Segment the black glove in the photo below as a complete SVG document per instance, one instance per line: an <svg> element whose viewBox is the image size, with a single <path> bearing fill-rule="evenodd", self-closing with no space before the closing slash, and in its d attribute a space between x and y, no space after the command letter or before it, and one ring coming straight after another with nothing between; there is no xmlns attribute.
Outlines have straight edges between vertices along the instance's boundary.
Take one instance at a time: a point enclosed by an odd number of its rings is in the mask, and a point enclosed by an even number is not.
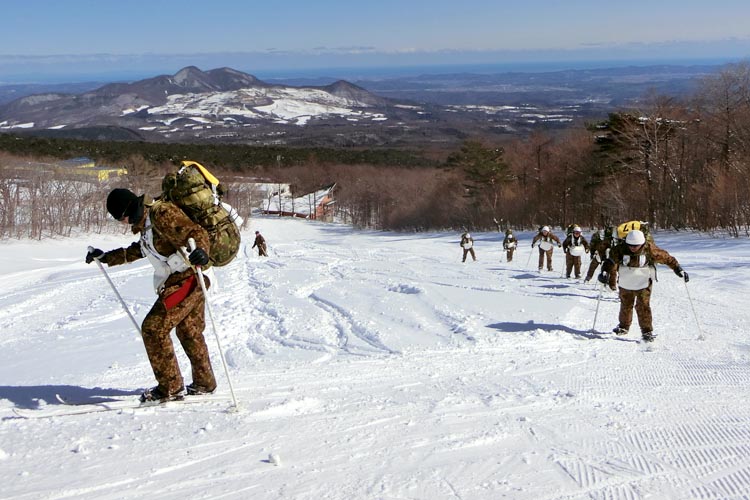
<svg viewBox="0 0 750 500"><path fill-rule="evenodd" d="M614 261L612 259L606 258L602 263L602 272L610 272L610 271L614 265Z"/></svg>
<svg viewBox="0 0 750 500"><path fill-rule="evenodd" d="M201 248L197 248L191 252L188 257L190 263L195 266L202 266L206 265L209 261L209 257L205 250Z"/></svg>
<svg viewBox="0 0 750 500"><path fill-rule="evenodd" d="M557 245L559 249L562 245L560 244L559 244Z"/></svg>
<svg viewBox="0 0 750 500"><path fill-rule="evenodd" d="M601 272L600 274L599 272L598 278L597 278L599 282L604 284L608 284L609 280L609 274L606 272Z"/></svg>
<svg viewBox="0 0 750 500"><path fill-rule="evenodd" d="M532 249L535 248L535 243L532 243L531 245Z"/></svg>
<svg viewBox="0 0 750 500"><path fill-rule="evenodd" d="M102 250L98 249L93 249L86 253L85 261L88 265L89 264L94 261L93 260L97 259L98 260L104 253Z"/></svg>
<svg viewBox="0 0 750 500"><path fill-rule="evenodd" d="M684 272L682 268L679 265L678 267L674 269L675 274L680 277L684 279L685 282L689 282L689 278L688 273Z"/></svg>

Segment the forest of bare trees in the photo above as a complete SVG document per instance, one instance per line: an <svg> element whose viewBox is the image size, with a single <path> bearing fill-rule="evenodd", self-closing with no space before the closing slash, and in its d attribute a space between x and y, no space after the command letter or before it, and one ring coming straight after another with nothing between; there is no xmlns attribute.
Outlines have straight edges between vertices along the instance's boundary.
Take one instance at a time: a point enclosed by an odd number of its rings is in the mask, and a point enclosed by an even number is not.
<svg viewBox="0 0 750 500"><path fill-rule="evenodd" d="M647 221L657 228L721 230L736 236L750 233L750 65L742 63L728 66L719 73L705 79L691 99L679 100L665 95L645 95L637 108L618 110L599 123L582 124L560 131L510 137L498 144L479 138L465 141L459 150L444 154L439 167L425 166L342 165L310 156L306 162L293 166L236 165L216 172L228 186L228 200L246 219L260 201L252 186L257 179L288 184L299 195L336 182L336 214L340 220L361 227L417 231L465 228L475 230L495 229L496 224L521 229L544 224L563 226L574 222L589 227L635 219ZM168 162L154 164L135 154L120 162L129 172L126 177L105 185L32 168L46 159L0 153L0 238L32 237L70 234L71 230L102 231L108 219L103 203L111 187L128 187L137 193L159 194L161 176L175 166Z"/></svg>
<svg viewBox="0 0 750 500"><path fill-rule="evenodd" d="M647 221L654 227L679 229L724 230L735 236L750 234L750 201L746 195L750 187L750 64L729 65L716 75L705 79L693 97L682 101L666 96L645 95L638 108L617 111L601 122L573 127L554 133L537 132L495 144L474 140L466 141L460 150L448 155L443 169L419 169L402 172L347 170L352 180L340 183L339 209L356 215L351 220L359 225L397 229L455 228L492 229L497 219L503 227L526 228L547 224L563 227L573 222L591 227L635 219Z"/></svg>

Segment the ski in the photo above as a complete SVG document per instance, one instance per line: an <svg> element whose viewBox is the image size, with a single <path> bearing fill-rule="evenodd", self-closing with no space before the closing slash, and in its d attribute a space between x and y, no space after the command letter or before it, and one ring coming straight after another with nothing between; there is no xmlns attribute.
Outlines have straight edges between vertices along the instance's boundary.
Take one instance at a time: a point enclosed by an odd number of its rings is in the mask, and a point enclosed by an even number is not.
<svg viewBox="0 0 750 500"><path fill-rule="evenodd" d="M134 398L139 397L134 395L110 396L97 396L98 400L73 400L60 394L55 394L55 397L58 402L64 405L71 406L75 406L98 405L104 403L109 403L123 401L133 402ZM184 399L193 399L198 398L203 401L216 400L224 401L229 397L222 394L202 394L200 395L186 395ZM155 403L150 405L152 406L160 403Z"/></svg>
<svg viewBox="0 0 750 500"><path fill-rule="evenodd" d="M659 346L653 341L647 342L639 338L629 338L625 336L616 335L610 332L590 332L578 338L587 339L598 339L615 341L620 342L632 343L637 345L642 352L653 352L659 350Z"/></svg>
<svg viewBox="0 0 750 500"><path fill-rule="evenodd" d="M112 398L108 401L94 403L84 402L71 402L62 397L57 397L63 404L43 407L39 409L19 408L13 408L13 412L19 417L30 419L77 415L102 412L117 411L132 409L155 408L170 408L188 404L219 402L230 402L231 398L224 395L208 394L210 395L201 395L187 396L182 400L159 403L153 402L141 403L137 397L129 397L125 399Z"/></svg>
<svg viewBox="0 0 750 500"><path fill-rule="evenodd" d="M634 338L628 338L624 336L618 336L611 332L590 331L585 333L579 333L577 338L581 340L589 340L593 339L608 340L621 342L638 343L642 341Z"/></svg>

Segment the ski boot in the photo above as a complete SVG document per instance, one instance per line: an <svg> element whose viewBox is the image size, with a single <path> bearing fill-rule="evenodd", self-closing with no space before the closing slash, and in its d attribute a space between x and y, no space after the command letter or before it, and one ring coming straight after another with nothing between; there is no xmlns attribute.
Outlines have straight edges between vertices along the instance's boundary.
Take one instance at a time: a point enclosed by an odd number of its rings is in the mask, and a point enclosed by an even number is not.
<svg viewBox="0 0 750 500"><path fill-rule="evenodd" d="M184 399L184 395L185 393L184 388L172 394L164 394L158 386L156 386L143 392L139 399L142 404L159 404L171 401L180 401Z"/></svg>

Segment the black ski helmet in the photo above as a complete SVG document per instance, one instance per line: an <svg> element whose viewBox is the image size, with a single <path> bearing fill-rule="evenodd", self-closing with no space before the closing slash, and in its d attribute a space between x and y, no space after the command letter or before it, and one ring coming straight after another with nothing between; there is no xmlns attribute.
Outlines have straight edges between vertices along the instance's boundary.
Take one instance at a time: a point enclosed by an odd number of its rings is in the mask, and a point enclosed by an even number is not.
<svg viewBox="0 0 750 500"><path fill-rule="evenodd" d="M142 206L143 196L139 197L129 190L124 188L116 188L111 191L107 199L107 210L118 222L128 215L131 224L137 222L143 214L143 210Z"/></svg>

